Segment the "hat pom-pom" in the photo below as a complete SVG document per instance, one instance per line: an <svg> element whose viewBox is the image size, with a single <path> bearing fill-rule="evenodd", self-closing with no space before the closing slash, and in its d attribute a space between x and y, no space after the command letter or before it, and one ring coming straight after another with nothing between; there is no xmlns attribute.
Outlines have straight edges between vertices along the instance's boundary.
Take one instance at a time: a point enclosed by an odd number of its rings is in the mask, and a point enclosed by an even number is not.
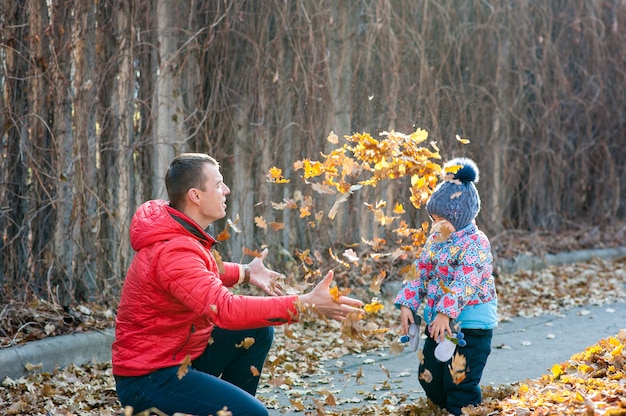
<svg viewBox="0 0 626 416"><path fill-rule="evenodd" d="M446 163L444 167L455 166L462 166L454 175L454 179L458 180L463 183L478 182L479 180L479 170L477 166L471 159L467 158L455 158Z"/></svg>

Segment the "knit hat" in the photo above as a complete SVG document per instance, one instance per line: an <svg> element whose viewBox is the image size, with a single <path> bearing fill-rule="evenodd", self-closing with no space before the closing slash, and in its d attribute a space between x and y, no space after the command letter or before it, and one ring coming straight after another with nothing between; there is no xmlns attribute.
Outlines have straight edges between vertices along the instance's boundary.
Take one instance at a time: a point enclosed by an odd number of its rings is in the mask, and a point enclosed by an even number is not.
<svg viewBox="0 0 626 416"><path fill-rule="evenodd" d="M471 159L465 158L455 158L444 164L444 169L446 173L444 180L437 186L426 204L426 208L429 215L437 215L447 220L454 226L457 231L467 227L476 217L480 210L480 198L474 183L479 181L479 171L476 165ZM454 167L461 166L456 172Z"/></svg>

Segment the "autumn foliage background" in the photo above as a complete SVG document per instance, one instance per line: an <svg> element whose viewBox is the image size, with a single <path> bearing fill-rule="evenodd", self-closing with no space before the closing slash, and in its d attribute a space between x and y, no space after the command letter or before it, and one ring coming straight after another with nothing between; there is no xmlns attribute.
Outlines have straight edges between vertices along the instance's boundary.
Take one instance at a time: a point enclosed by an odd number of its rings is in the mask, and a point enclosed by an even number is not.
<svg viewBox="0 0 626 416"><path fill-rule="evenodd" d="M304 250L319 251L322 262L331 260L330 247L335 254L368 241L392 236L388 226L372 220L373 208L390 218L396 206L402 203L406 225L418 228L426 216L410 205L410 178L394 179L353 192L338 208L332 221L327 215L339 195L317 193L301 179L295 161L320 159L337 147L326 139L332 131L340 138L365 131L378 140L382 131L410 133L423 128L440 149L441 157L471 156L481 169L480 191L483 207L478 219L499 250L498 237L506 233L588 231L610 236L615 223L624 219L626 99L626 4L621 0L514 2L488 1L225 1L123 0L50 2L27 0L0 4L0 236L0 301L39 297L63 304L96 299L114 303L132 253L127 238L128 223L137 205L150 198L165 197L162 180L169 161L180 151L205 151L221 161L223 174L234 192L229 198L229 217L238 229L220 246L224 258L249 261L245 249L256 251L266 244L272 248L270 261L275 267L290 271ZM313 228L297 209L274 209L273 204L308 197L326 213ZM272 184L267 175L272 166L280 168L290 184ZM258 227L258 218L281 227ZM386 250L394 250L395 239L388 238ZM219 232L230 227L224 222L216 225Z"/></svg>

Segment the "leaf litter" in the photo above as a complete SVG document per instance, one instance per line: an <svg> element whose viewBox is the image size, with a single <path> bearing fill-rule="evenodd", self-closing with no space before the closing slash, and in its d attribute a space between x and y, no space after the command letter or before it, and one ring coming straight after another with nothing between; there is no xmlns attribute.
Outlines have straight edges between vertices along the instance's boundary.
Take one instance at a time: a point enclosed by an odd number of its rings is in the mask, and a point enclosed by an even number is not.
<svg viewBox="0 0 626 416"><path fill-rule="evenodd" d="M362 367L352 374L341 369L341 356L376 351L390 351L397 342L397 313L390 302L377 299L374 305L387 304L360 320L355 318L348 323L349 333L355 332L358 336L346 336L345 323L312 319L277 330L274 343L262 373L258 397L271 409L284 413L299 412L308 415L445 415L423 397L411 402L400 384L390 380L371 386L363 376ZM524 380L511 385L483 386L483 404L463 409L466 415L550 415L555 414L626 415L626 372L625 359L626 330L606 338L576 354L564 363L555 363L550 373L534 380ZM597 259L587 262L498 276L501 318L558 314L572 307L622 302L626 293L626 257L612 261ZM41 372L36 363L28 376L17 379L5 378L0 387L0 413L10 415L122 415L123 411L118 403L110 363L95 362L80 366L73 365L50 372ZM42 302L34 304L29 319L40 319L38 326L45 329L46 322L55 327L64 314L56 308ZM83 311L91 310L90 318L74 327L84 331L113 325L109 314L93 305L84 305ZM337 371L345 377L345 383L355 383L363 386L359 397L342 397L340 389L331 385L330 371ZM15 334L6 334L3 339L5 346L29 337ZM277 388L288 395L290 403L281 403L274 392ZM375 399L373 391L385 391L385 395Z"/></svg>

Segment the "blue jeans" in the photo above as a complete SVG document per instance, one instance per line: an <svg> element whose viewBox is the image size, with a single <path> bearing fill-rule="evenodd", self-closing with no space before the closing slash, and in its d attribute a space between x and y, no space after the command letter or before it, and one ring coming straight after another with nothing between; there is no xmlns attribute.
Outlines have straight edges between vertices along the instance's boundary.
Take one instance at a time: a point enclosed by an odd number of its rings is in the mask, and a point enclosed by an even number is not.
<svg viewBox="0 0 626 416"><path fill-rule="evenodd" d="M116 377L116 388L122 407L132 406L135 413L154 407L167 414L182 413L201 416L214 415L225 407L234 415L251 415L268 416L268 411L262 403L254 397L259 381L259 376L254 376L251 371L251 365L261 371L273 340L274 328L270 327L250 330L234 331L225 330L215 327L212 334L214 342L207 347L201 356L194 360L187 374L179 380L177 376L179 365L160 369L144 376L130 377ZM249 349L235 347L247 337L255 338L255 342Z"/></svg>

